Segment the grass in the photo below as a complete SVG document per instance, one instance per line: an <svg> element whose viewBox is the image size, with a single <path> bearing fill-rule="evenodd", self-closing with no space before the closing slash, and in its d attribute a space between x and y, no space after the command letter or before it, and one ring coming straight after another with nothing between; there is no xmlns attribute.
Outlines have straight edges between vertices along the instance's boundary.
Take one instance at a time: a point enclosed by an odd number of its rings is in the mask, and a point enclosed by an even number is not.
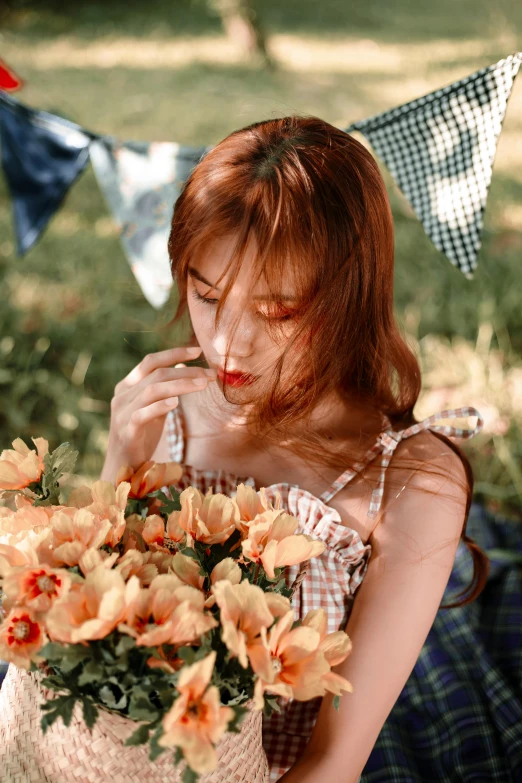
<svg viewBox="0 0 522 783"><path fill-rule="evenodd" d="M23 102L69 118L93 130L128 140L171 140L188 144L214 144L233 130L259 119L299 112L316 114L341 127L439 88L521 48L522 5L503 0L492 5L484 0L386 3L382 0L343 2L265 2L258 7L279 69L270 73L247 61L238 46L224 37L218 16L201 0L151 0L146 4L126 2L18 2L2 18L2 56L27 82L19 97ZM4 283L0 292L0 425L5 449L15 437L43 436L54 446L71 439L82 455L79 471L92 479L101 473L109 425L109 404L115 384L147 353L176 343L183 336L176 332L160 333L160 327L172 317L176 292L161 312L154 311L143 297L120 246L117 231L89 168L75 185L39 243L22 259L15 257L9 201L4 179L0 179L0 269ZM522 250L522 77L518 78L511 96L496 156L478 268L470 282L433 246L383 166L395 218L396 246L395 301L398 318L417 343L427 369L429 356L434 357L418 407L424 417L442 408L433 391L445 387L437 361L454 362L459 381L450 384L455 405L471 404L470 395L511 423L506 432L493 432L464 444L476 470L477 492L514 513L522 507L520 417L522 402L508 383L522 367L522 309L520 305L520 257ZM479 358L488 369L493 357L499 367L494 384L486 369L479 391L459 371ZM489 327L488 356L478 351L477 339Z"/></svg>

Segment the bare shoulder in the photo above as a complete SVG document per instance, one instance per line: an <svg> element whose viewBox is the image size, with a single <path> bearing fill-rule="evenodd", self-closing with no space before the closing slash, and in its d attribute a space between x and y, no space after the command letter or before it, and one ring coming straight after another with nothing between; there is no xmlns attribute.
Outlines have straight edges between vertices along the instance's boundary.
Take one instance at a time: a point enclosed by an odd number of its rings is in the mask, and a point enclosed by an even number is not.
<svg viewBox="0 0 522 783"><path fill-rule="evenodd" d="M384 475L383 494L379 512L374 519L367 516L372 495L379 485L382 470L380 454L357 475L335 498L335 506L344 522L358 531L364 543L372 542L378 531L383 536L382 523L386 519L386 532L398 525L407 525L409 518L424 516L429 506L435 506L441 513L446 509L460 519L463 515L466 503L468 483L465 469L461 459L446 442L428 429L400 441L392 454Z"/></svg>
<svg viewBox="0 0 522 783"><path fill-rule="evenodd" d="M463 462L448 444L431 432L425 431L400 443L390 464L396 459L396 476L387 468L382 506L374 522L371 540L375 558L380 558L388 564L396 563L399 568L406 564L424 564L427 560L436 562L450 568L464 524L468 491L468 481Z"/></svg>

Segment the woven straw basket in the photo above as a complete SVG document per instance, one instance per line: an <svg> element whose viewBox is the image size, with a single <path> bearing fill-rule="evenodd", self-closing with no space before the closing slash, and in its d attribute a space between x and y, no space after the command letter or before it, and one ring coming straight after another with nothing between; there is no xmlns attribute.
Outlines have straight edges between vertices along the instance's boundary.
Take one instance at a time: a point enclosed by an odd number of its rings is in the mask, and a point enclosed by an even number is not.
<svg viewBox="0 0 522 783"><path fill-rule="evenodd" d="M77 702L69 728L65 726L60 718L52 724L44 735L40 727L42 702L57 694L41 686L41 672L28 672L10 665L0 692L0 783L110 783L179 783L185 764L174 767L173 749L168 748L153 762L149 760L149 745L123 747L124 740L132 734L138 724L121 716L102 709L91 732L84 724L82 706ZM240 733L226 732L216 746L218 766L214 771L198 778L201 783L269 783L269 773L267 759L262 744L262 712L253 710L249 702L249 712L245 715Z"/></svg>

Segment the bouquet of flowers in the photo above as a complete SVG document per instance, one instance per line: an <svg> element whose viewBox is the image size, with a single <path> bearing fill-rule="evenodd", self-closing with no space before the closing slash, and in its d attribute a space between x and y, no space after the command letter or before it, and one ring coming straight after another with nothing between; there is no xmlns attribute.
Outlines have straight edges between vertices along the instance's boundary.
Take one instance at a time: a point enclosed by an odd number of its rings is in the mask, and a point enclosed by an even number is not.
<svg viewBox="0 0 522 783"><path fill-rule="evenodd" d="M282 509L280 495L272 505L263 492L239 483L235 497L209 491L204 496L192 485L179 493L174 487L182 472L179 464L146 462L137 470L122 465L115 483L102 480L70 490L66 506L61 504L59 478L73 472L78 453L66 442L49 454L47 440L33 437L34 450L18 438L0 454L0 496L8 501L0 509L0 659L13 663L13 676L25 677L24 694L35 688L47 698L39 710L41 737L63 722L62 726L120 727L121 755L102 769L114 770L133 752L140 753L148 766L147 781L166 778L191 783L204 774L206 780L268 780L267 766L261 743L261 715L278 708L277 696L305 700L333 691L337 710L342 690L353 691L350 682L330 670L348 656L352 643L344 631L327 634L324 609L310 611L302 621L295 621L291 603L292 587L285 582L284 567L304 562L322 553L325 544L297 531L299 521ZM0 693L3 724L0 728L0 759L9 764L9 748L19 730L10 714L21 695L7 700L9 672ZM225 771L225 745L234 740L235 777ZM256 767L256 778L238 772L237 763L242 751L248 755L248 768ZM249 740L264 757L254 765Z"/></svg>

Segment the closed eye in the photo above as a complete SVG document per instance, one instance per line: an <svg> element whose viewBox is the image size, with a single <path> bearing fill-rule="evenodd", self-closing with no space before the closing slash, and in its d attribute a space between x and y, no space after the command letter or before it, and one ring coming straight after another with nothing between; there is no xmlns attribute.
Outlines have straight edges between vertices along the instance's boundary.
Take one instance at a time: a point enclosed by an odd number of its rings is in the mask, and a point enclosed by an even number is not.
<svg viewBox="0 0 522 783"><path fill-rule="evenodd" d="M279 316L267 314L257 311L257 315L258 315L265 320L270 320L285 321L290 320L296 316L292 313L285 313ZM192 291L192 295L196 301L212 306L216 305L219 299L213 299L205 297L199 294L195 287Z"/></svg>

